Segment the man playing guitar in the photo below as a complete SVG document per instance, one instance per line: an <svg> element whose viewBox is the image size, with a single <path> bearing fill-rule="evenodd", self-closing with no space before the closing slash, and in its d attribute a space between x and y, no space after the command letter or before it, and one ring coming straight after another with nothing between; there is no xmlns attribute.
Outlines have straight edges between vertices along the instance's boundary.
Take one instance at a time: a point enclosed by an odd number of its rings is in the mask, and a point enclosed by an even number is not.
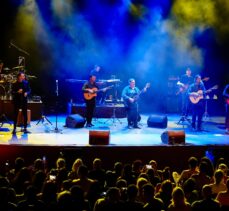
<svg viewBox="0 0 229 211"><path fill-rule="evenodd" d="M86 120L87 122L86 127L90 127L95 126L92 124L92 120L96 104L96 99L97 93L101 91L105 92L108 89L112 88L112 86L107 87L99 90L98 85L96 82L96 76L92 75L90 75L89 78L89 80L83 85L82 90L84 94L84 98L86 105Z"/></svg>
<svg viewBox="0 0 229 211"><path fill-rule="evenodd" d="M202 119L204 112L204 97L197 102L198 103L192 104L192 127L195 131L196 127L196 117L197 119L197 130L200 131L202 130ZM188 96L191 97L197 97L199 96L198 91L202 91L204 96L206 90L204 84L201 80L201 76L200 75L196 75L194 79L194 83L190 85L189 89L188 90Z"/></svg>
<svg viewBox="0 0 229 211"><path fill-rule="evenodd" d="M90 99L86 99L85 97L86 109L86 120L87 122L86 127L90 127L95 125L92 124L92 120L95 108L96 102L96 96L94 96ZM83 94L88 93L92 94L94 93L93 89L98 89L98 85L96 83L96 76L92 75L90 75L89 78L89 80L83 85L82 90L85 93Z"/></svg>
<svg viewBox="0 0 229 211"><path fill-rule="evenodd" d="M223 96L225 99L225 109L226 113L225 120L226 134L229 134L229 84L227 84L223 92Z"/></svg>
<svg viewBox="0 0 229 211"><path fill-rule="evenodd" d="M130 80L129 78L129 85L124 88L122 92L122 96L126 107L127 113L128 127L129 129L133 128L131 127L140 129L140 127L138 125L138 119L139 115L138 106L138 98L139 98L141 93L146 92L146 91L149 86L149 84L146 85L143 90L140 91L138 87L135 86L135 79L131 78Z"/></svg>

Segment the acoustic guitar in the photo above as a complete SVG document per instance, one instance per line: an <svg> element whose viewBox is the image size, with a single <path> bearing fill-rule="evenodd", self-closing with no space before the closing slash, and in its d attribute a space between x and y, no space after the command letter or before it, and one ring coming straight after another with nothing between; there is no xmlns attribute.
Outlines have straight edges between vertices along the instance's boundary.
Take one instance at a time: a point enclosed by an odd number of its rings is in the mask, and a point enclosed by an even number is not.
<svg viewBox="0 0 229 211"><path fill-rule="evenodd" d="M90 90L93 92L84 92L84 99L86 100L90 100L97 96L97 93L102 91L105 92L107 90L112 88L113 86L114 85L110 86L100 89L98 89L95 87L91 89L89 88L84 90L88 91Z"/></svg>
<svg viewBox="0 0 229 211"><path fill-rule="evenodd" d="M176 95L179 95L181 93L185 93L189 87L189 84L185 84L180 82L179 80L177 83L177 85L179 88L179 89L176 93ZM211 78L208 77L206 77L201 80L203 81L207 81Z"/></svg>
<svg viewBox="0 0 229 211"><path fill-rule="evenodd" d="M213 90L218 89L218 85L216 85L211 88L205 91L201 90L198 90L200 91L190 93L189 97L190 101L194 104L197 104L200 100L204 98L204 94L211 92Z"/></svg>

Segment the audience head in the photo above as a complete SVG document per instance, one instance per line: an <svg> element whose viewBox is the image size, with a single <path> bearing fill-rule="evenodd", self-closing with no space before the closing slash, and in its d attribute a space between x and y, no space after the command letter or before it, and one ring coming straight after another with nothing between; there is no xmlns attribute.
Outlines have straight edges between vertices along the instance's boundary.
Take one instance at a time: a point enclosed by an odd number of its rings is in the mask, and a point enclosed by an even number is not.
<svg viewBox="0 0 229 211"><path fill-rule="evenodd" d="M184 191L183 191L181 187L175 187L172 192L172 202L174 205L179 207L180 206L184 205L186 200L185 197Z"/></svg>

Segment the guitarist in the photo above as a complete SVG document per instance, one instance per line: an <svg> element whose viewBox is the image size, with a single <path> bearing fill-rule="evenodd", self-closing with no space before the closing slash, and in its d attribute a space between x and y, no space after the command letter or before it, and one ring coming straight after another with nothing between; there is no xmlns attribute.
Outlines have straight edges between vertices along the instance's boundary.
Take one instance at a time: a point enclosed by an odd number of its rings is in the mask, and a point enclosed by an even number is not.
<svg viewBox="0 0 229 211"><path fill-rule="evenodd" d="M92 120L96 104L96 97L91 98L93 99L85 99L86 107L86 120L87 122L86 127L90 127L95 126L92 124ZM90 75L89 78L89 80L83 85L82 90L85 93L89 93L93 94L93 90L91 89L95 88L98 89L98 85L96 83L96 76L94 75Z"/></svg>
<svg viewBox="0 0 229 211"><path fill-rule="evenodd" d="M190 108L190 103L188 98L187 93L189 87L193 82L193 78L191 74L192 73L190 68L187 68L186 70L186 74L182 75L180 81L177 83L179 87L179 89L178 93L181 93L181 108L182 116L186 117L188 116L189 106Z"/></svg>
<svg viewBox="0 0 229 211"><path fill-rule="evenodd" d="M199 101L199 102L195 104L192 104L192 129L195 130L196 130L196 117L197 119L197 130L200 131L202 130L202 119L204 112L205 105L204 102L204 98L200 100ZM188 93L189 96L198 97L199 95L197 92L200 90L202 90L204 94L206 90L204 84L201 79L201 77L200 75L196 75L194 78L194 83L189 86Z"/></svg>
<svg viewBox="0 0 229 211"><path fill-rule="evenodd" d="M225 120L226 134L229 134L229 85L228 83L224 89L223 94L224 99L225 97L225 99L226 104L225 102L226 115Z"/></svg>
<svg viewBox="0 0 229 211"><path fill-rule="evenodd" d="M138 89L135 85L135 79L131 78L129 80L129 85L124 88L122 92L122 96L126 107L127 112L128 128L131 129L132 127L135 128L141 129L138 125L138 118L139 114L138 109L138 102L134 97L138 95L140 92L139 87ZM144 93L146 90L146 88L144 88Z"/></svg>

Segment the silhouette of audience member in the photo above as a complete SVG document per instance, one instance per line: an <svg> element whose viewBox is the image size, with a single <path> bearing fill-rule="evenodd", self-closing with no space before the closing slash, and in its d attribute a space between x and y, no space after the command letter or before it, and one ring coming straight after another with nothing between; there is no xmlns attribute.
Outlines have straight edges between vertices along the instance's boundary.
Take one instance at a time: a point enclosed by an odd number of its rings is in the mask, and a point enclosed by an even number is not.
<svg viewBox="0 0 229 211"><path fill-rule="evenodd" d="M220 206L219 202L212 198L212 190L210 186L211 185L205 184L202 189L202 193L203 199L195 202L192 205L192 210L195 211L201 211L205 210L212 211L220 211Z"/></svg>
<svg viewBox="0 0 229 211"><path fill-rule="evenodd" d="M132 168L130 164L125 164L123 170L121 177L117 178L120 179L122 179L126 180L128 185L133 184L137 183L136 182L136 178L133 173L132 170Z"/></svg>
<svg viewBox="0 0 229 211"><path fill-rule="evenodd" d="M95 181L89 178L88 177L88 170L87 166L83 165L81 165L78 170L78 179L76 179L72 181L73 185L77 185L77 186L81 187L84 192L84 193L86 197L88 193L91 187L91 186Z"/></svg>
<svg viewBox="0 0 229 211"><path fill-rule="evenodd" d="M37 192L36 188L32 186L28 186L25 192L26 199L19 202L18 205L18 210L23 211L28 210L32 210L36 211L43 210L45 209L45 205L44 202L43 202L37 198Z"/></svg>
<svg viewBox="0 0 229 211"><path fill-rule="evenodd" d="M229 178L226 182L226 184L227 190L219 192L216 198L217 202L218 200L221 206L221 210L229 210Z"/></svg>
<svg viewBox="0 0 229 211"><path fill-rule="evenodd" d="M202 188L205 184L209 184L211 183L211 179L207 174L208 168L208 164L206 162L202 161L199 166L199 173L195 174L192 175L192 178L195 179L197 191L199 192L199 196L201 197L201 194Z"/></svg>
<svg viewBox="0 0 229 211"><path fill-rule="evenodd" d="M166 180L162 182L159 192L155 195L156 198L160 198L163 202L165 207L165 209L167 209L171 202L172 197L173 185L171 181L170 180Z"/></svg>
<svg viewBox="0 0 229 211"><path fill-rule="evenodd" d="M178 180L178 184L182 185L182 184L194 174L198 174L199 173L198 168L198 161L196 157L190 157L188 160L188 164L189 168L182 171Z"/></svg>
<svg viewBox="0 0 229 211"><path fill-rule="evenodd" d="M139 211L143 209L143 206L144 204L138 201L137 200L138 189L136 185L132 184L128 186L127 191L127 199L124 204L124 210Z"/></svg>
<svg viewBox="0 0 229 211"><path fill-rule="evenodd" d="M0 187L0 206L1 210L8 211L8 210L11 211L17 210L17 205L11 202L9 202L8 195L9 195L8 192L8 188L6 187Z"/></svg>
<svg viewBox="0 0 229 211"><path fill-rule="evenodd" d="M68 178L72 180L77 179L78 179L78 175L77 173L80 166L84 164L83 163L82 159L78 158L74 161L74 162L72 166L72 168L70 172L68 174Z"/></svg>
<svg viewBox="0 0 229 211"><path fill-rule="evenodd" d="M75 185L70 188L70 192L72 197L72 209L75 211L84 211L91 210L88 200L87 201L84 197L84 193L81 187Z"/></svg>
<svg viewBox="0 0 229 211"><path fill-rule="evenodd" d="M138 189L138 193L137 198L138 201L143 203L145 202L143 192L143 186L148 183L150 182L146 179L142 177L141 177L137 179L136 185Z"/></svg>
<svg viewBox="0 0 229 211"><path fill-rule="evenodd" d="M216 170L216 172L214 174L214 183L211 183L210 186L212 190L213 197L215 198L220 191L225 191L227 189L225 184L224 181L224 172L221 170Z"/></svg>
<svg viewBox="0 0 229 211"><path fill-rule="evenodd" d="M151 183L146 183L148 184L143 185L143 195L145 203L143 207L143 210L150 210L159 211L164 210L164 204L162 200L158 198L155 198L154 195L155 190L153 186L153 185L149 184Z"/></svg>
<svg viewBox="0 0 229 211"><path fill-rule="evenodd" d="M191 204L195 201L199 199L200 197L199 198L199 193L196 188L196 182L194 178L190 178L186 180L183 185L183 190L185 194L185 197L188 203L189 202Z"/></svg>
<svg viewBox="0 0 229 211"><path fill-rule="evenodd" d="M172 196L172 202L168 207L167 211L181 211L179 210L186 211L191 211L191 205L187 202L185 197L184 192L181 187L176 187L173 189Z"/></svg>
<svg viewBox="0 0 229 211"><path fill-rule="evenodd" d="M89 172L88 177L94 180L98 181L99 185L100 183L101 189L104 187L105 179L105 171L102 167L102 162L100 158L95 158L93 162L93 169L90 171Z"/></svg>
<svg viewBox="0 0 229 211"><path fill-rule="evenodd" d="M106 194L105 198L101 198L97 200L94 206L94 207L93 211L122 211L122 210L124 211L124 204L120 199L120 193L118 188L116 187L110 187L106 193Z"/></svg>
<svg viewBox="0 0 229 211"><path fill-rule="evenodd" d="M48 210L57 210L57 186L55 182L56 181L46 181L43 186L42 189L41 193L38 194L38 196L44 203L47 211Z"/></svg>
<svg viewBox="0 0 229 211"><path fill-rule="evenodd" d="M137 178L142 172L143 165L141 160L136 160L132 163L132 167L133 175Z"/></svg>

